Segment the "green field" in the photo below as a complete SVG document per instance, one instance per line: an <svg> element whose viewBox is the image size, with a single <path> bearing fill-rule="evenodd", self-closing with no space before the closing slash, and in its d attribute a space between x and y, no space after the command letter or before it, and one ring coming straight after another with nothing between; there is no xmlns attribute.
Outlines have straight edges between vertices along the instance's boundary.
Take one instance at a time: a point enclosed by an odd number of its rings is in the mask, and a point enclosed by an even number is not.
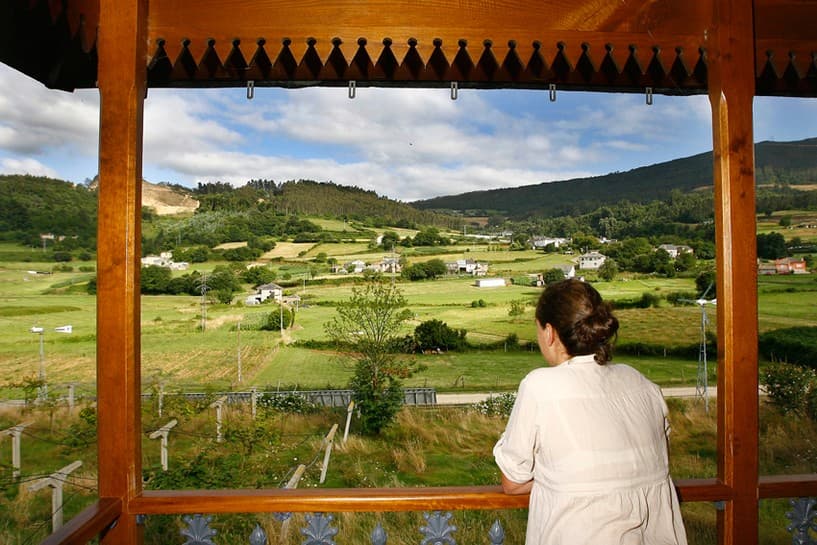
<svg viewBox="0 0 817 545"><path fill-rule="evenodd" d="M240 293L232 305L207 305L205 322L199 296L142 296L142 366L145 383L160 378L181 388L235 388L295 385L301 388L345 387L353 366L349 358L329 351L297 348L292 341L326 340L324 325L331 318L335 303L349 297L353 278L342 284L309 283L307 259L321 250L331 256L380 259L385 253L368 250L368 243L308 244L280 243L274 252L296 260L272 263L280 275L289 274L297 283L286 291L303 297L294 328L284 333L260 331L255 327L273 307L244 307ZM55 264L34 261L41 252L0 244L0 256L24 252L32 261L4 262L0 270L0 371L10 384L39 374L39 335L30 333L31 326L44 327L43 348L46 375L50 384L78 383L92 392L95 374L96 298L85 293L84 284L93 273L77 271L90 263L72 263L74 272L50 272ZM467 330L470 344L494 344L501 349L420 357L427 369L407 380L407 386L430 386L439 390L512 391L523 375L542 362L536 351L504 350L506 337L514 334L523 345L534 340L533 305L540 289L512 284L501 288L478 288L471 277L449 277L414 283L397 280L414 315L401 333L410 334L421 321L438 318L454 328ZM671 307L665 302L658 308L619 310L621 343L647 343L668 349L694 345L699 341L701 316L698 306ZM759 278L760 331L793 326L816 325L817 281L812 275ZM444 261L470 257L491 262L490 276L515 277L565 263L571 257L531 252L462 252L458 247L436 250ZM660 294L695 291L692 278L624 277L613 282L594 283L607 300L638 299L643 293ZM665 385L694 384L697 361L658 356L642 357L624 355L617 358L631 362L654 380ZM510 317L508 313L512 300L530 302L522 316ZM715 331L717 307L707 307L710 331ZM72 334L58 333L53 329L71 324ZM242 382L238 382L239 350L241 357ZM208 262L198 270L210 270L217 264Z"/></svg>

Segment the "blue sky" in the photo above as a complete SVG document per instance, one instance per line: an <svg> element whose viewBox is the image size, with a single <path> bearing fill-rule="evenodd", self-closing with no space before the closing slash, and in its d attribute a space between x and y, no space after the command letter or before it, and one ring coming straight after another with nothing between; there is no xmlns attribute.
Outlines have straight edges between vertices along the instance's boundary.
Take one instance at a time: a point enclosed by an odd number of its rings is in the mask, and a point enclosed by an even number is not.
<svg viewBox="0 0 817 545"><path fill-rule="evenodd" d="M626 170L711 150L711 121L707 97L656 97L649 107L643 95L558 92L554 103L545 92L459 90L458 100L451 100L449 89L385 89L359 87L353 100L345 88L317 88L294 90L256 87L254 99L248 101L245 89L172 90L151 89L145 107L144 178L152 182L171 182L193 187L197 182L220 181L241 185L253 177L282 181L305 178L361 187L391 198L406 201L483 189L519 186ZM96 175L99 97L95 89L69 93L51 90L5 66L0 67L0 173L30 173L81 182ZM794 140L817 136L817 100L757 98L755 104L755 140Z"/></svg>

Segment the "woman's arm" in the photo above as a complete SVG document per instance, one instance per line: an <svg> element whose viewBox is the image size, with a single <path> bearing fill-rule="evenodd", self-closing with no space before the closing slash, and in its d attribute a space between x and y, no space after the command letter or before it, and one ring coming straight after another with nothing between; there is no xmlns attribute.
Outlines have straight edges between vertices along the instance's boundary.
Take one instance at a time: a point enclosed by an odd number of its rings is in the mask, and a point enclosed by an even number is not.
<svg viewBox="0 0 817 545"><path fill-rule="evenodd" d="M533 481L532 479L524 483L517 483L507 478L504 473L502 473L501 480L502 489L505 494L512 495L517 495L528 494L532 488Z"/></svg>

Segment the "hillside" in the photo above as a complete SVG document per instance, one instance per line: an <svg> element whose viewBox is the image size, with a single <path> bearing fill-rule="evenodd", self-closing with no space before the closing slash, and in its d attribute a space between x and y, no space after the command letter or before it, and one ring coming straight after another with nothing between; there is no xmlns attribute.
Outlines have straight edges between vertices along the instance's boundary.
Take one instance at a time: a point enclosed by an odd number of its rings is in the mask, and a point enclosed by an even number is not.
<svg viewBox="0 0 817 545"><path fill-rule="evenodd" d="M142 206L153 209L157 215L172 215L193 213L199 207L199 202L190 194L169 186L153 184L143 180L142 189Z"/></svg>
<svg viewBox="0 0 817 545"><path fill-rule="evenodd" d="M482 214L496 212L512 217L577 215L624 200L641 203L657 200L665 200L673 190L687 192L712 186L713 165L711 152L606 175L511 188L472 192L412 202L413 206L426 210L478 211ZM756 144L756 175L758 184L817 184L817 138L791 142L763 142Z"/></svg>

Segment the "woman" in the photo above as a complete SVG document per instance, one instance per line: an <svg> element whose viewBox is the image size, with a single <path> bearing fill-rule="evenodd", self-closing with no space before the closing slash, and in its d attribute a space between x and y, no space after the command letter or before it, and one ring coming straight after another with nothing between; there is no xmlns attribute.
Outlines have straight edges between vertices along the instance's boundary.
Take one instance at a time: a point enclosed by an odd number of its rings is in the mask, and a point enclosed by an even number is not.
<svg viewBox="0 0 817 545"><path fill-rule="evenodd" d="M502 473L502 489L509 494L530 494L526 545L687 545L686 535L675 490L668 471L667 410L660 388L629 366L611 363L612 340L618 331L618 321L596 290L587 283L571 279L549 285L541 296L536 309L537 340L543 357L552 367L533 370L521 382L516 401L505 430L492 452Z"/></svg>

